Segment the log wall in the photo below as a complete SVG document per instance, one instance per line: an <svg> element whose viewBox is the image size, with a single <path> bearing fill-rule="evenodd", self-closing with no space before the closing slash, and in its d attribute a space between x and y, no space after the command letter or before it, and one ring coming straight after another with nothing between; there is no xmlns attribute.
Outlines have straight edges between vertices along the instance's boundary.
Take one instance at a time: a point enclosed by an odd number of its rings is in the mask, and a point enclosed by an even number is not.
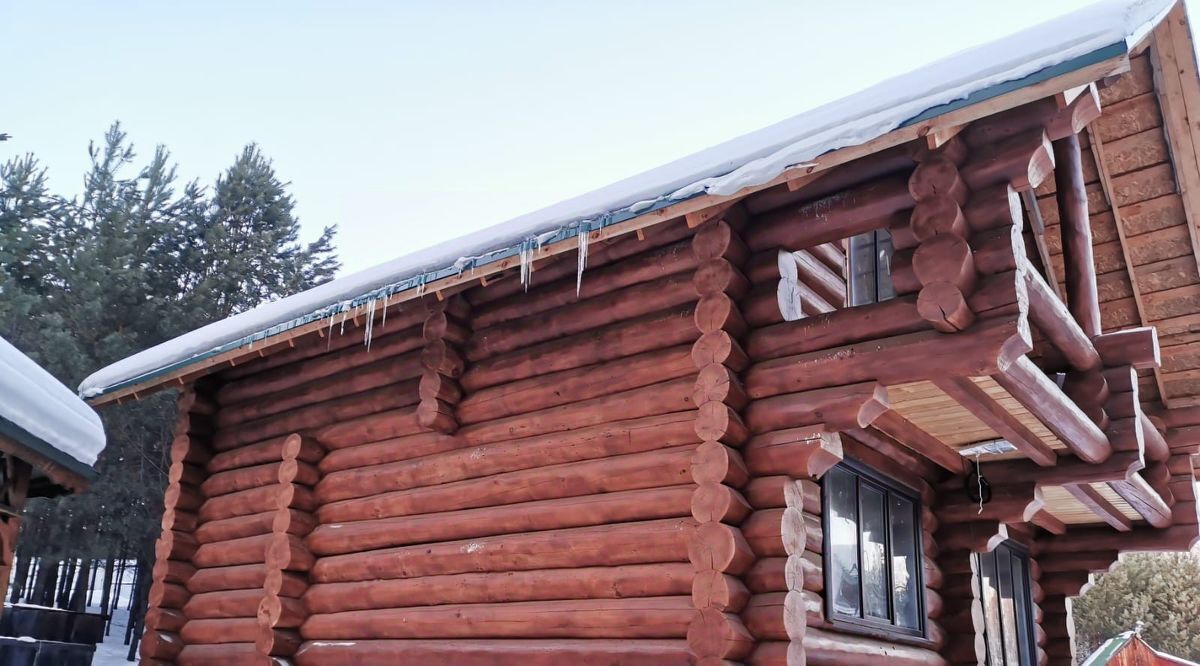
<svg viewBox="0 0 1200 666"><path fill-rule="evenodd" d="M971 553L985 550L1034 510L1032 483L1003 484L985 514L963 502L961 457L890 410L885 386L926 379L996 375L1030 351L1019 204L1014 188L1034 188L1053 163L1043 121L1006 133L980 130L932 152L924 143L882 156L861 183L844 170L827 177L839 187L801 199L771 191L776 206L734 205L694 226L680 220L590 247L582 280L573 257L536 263L526 285L511 275L380 311L369 347L361 344L366 321L334 321L322 337L218 374L214 383L184 393L143 656L150 663L261 663L270 657L310 666L374 663L471 664L898 664L978 664L985 649ZM921 497L925 635L907 638L848 628L825 617L821 477L844 457L857 460L913 489ZM897 299L846 308L845 238L882 227L892 232ZM1061 586L1044 589L1048 571L1036 561L1040 657L1056 662ZM1159 488L1187 473L1161 460ZM1195 510L1194 493L1176 511Z"/></svg>

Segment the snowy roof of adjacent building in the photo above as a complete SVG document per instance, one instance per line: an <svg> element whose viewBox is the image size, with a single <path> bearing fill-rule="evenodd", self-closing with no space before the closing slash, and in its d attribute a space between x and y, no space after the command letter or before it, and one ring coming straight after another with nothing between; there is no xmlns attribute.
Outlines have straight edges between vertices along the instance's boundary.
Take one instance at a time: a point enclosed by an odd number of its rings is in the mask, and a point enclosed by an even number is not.
<svg viewBox="0 0 1200 666"><path fill-rule="evenodd" d="M77 474L90 478L93 474L92 467L106 443L105 432L99 416L67 387L4 339L0 337L0 435L8 438Z"/></svg>
<svg viewBox="0 0 1200 666"><path fill-rule="evenodd" d="M514 256L525 256L532 247L573 238L703 194L726 195L769 182L788 169L803 165L827 152L868 142L887 133L1128 52L1166 15L1174 0L1104 0L1071 13L937 61L844 98L592 192L333 281L196 330L107 366L83 380L78 393L88 399L147 382L218 354L250 345L313 321L333 317L353 307L402 292L423 289L425 284Z"/></svg>
<svg viewBox="0 0 1200 666"><path fill-rule="evenodd" d="M1139 642L1162 664L1170 664L1176 666L1200 666L1196 662L1164 653L1155 649L1147 644L1134 629L1117 635L1107 640L1082 662L1082 666L1105 666L1124 649L1135 642Z"/></svg>

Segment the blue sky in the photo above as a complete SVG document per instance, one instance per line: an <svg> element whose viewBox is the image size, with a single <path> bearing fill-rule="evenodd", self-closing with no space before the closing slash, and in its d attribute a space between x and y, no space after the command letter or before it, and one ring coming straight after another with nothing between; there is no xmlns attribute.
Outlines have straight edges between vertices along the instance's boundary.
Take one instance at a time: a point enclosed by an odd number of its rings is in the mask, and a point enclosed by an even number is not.
<svg viewBox="0 0 1200 666"><path fill-rule="evenodd" d="M506 2L426 1L34 1L0 0L0 51L6 64L0 88L0 130L14 136L0 147L0 158L33 151L49 169L56 191L76 192L87 164L86 144L119 119L144 156L160 142L170 148L184 178L210 183L247 142L257 141L292 187L307 238L327 224L339 224L339 249L347 272L360 269L559 201L761 127L931 61L1082 6L1085 0L924 1L707 1Z"/></svg>

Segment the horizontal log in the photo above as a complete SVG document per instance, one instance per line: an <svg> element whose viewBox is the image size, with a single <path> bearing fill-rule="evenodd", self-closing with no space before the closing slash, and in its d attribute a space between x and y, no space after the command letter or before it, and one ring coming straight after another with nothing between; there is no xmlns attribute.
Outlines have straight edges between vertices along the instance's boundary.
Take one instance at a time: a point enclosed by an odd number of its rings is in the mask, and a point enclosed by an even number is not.
<svg viewBox="0 0 1200 666"><path fill-rule="evenodd" d="M866 664L885 663L896 666L946 666L947 661L933 649L905 645L865 636L856 636L810 627L806 631L802 641L808 662L812 666L844 666L850 664Z"/></svg>
<svg viewBox="0 0 1200 666"><path fill-rule="evenodd" d="M282 459L290 436L284 436L217 453L208 461L207 470L211 474L278 461ZM299 461L314 464L321 460L324 452L314 439L302 438L300 445L295 454L295 458Z"/></svg>
<svg viewBox="0 0 1200 666"><path fill-rule="evenodd" d="M306 487L293 484L277 484L232 493L208 499L200 509L198 515L202 521L212 521L264 512L275 509L296 508L305 511L311 511L316 508L317 503L310 490Z"/></svg>
<svg viewBox="0 0 1200 666"><path fill-rule="evenodd" d="M201 489L207 497L213 497L274 484L293 481L301 485L308 486L315 485L320 476L318 470L308 463L292 460L284 462L275 462L216 473L212 475L201 485Z"/></svg>
<svg viewBox="0 0 1200 666"><path fill-rule="evenodd" d="M311 615L301 629L301 635L309 640L421 638L684 638L695 611L688 596L622 599L596 599L517 602L501 604L470 604L363 610L345 613Z"/></svg>
<svg viewBox="0 0 1200 666"><path fill-rule="evenodd" d="M254 399L225 407L218 413L216 421L218 427L224 429L314 405L414 377L420 372L419 355L414 352L388 357L379 357L375 362L365 365L349 367L344 371L309 382L303 383L273 394L258 396Z"/></svg>
<svg viewBox="0 0 1200 666"><path fill-rule="evenodd" d="M1115 532L1109 526L1097 527L1079 527L1071 529L1068 533L1040 542L1040 554L1079 553L1116 550L1122 552L1154 551L1158 552L1187 551L1200 539L1200 532L1195 525L1182 525L1160 529L1149 526L1140 525L1127 532Z"/></svg>
<svg viewBox="0 0 1200 666"><path fill-rule="evenodd" d="M802 553L806 550L819 553L822 548L822 526L818 517L804 513L799 508L757 510L742 523L742 533L747 542L758 557L780 557Z"/></svg>
<svg viewBox="0 0 1200 666"><path fill-rule="evenodd" d="M466 539L476 537L688 516L691 510L695 485L663 487L478 508L344 523L330 523L317 526L306 539L307 546L318 556L366 551L388 547Z"/></svg>
<svg viewBox="0 0 1200 666"><path fill-rule="evenodd" d="M684 239L670 244L654 247L619 262L599 267L590 267L577 287L575 274L555 282L543 283L531 293L522 292L482 303L473 309L470 319L473 328L481 329L514 320L533 316L624 288L692 270L696 265L696 259L691 249L691 239Z"/></svg>
<svg viewBox="0 0 1200 666"><path fill-rule="evenodd" d="M245 589L215 592L193 595L185 605L183 611L188 619L245 618L256 617L258 606L266 594L262 589Z"/></svg>
<svg viewBox="0 0 1200 666"><path fill-rule="evenodd" d="M561 371L482 389L467 396L456 406L455 415L460 424L468 425L530 412L646 386L694 374L695 369L690 356L691 345L680 345L588 367Z"/></svg>
<svg viewBox="0 0 1200 666"><path fill-rule="evenodd" d="M541 410L463 427L456 434L465 441L480 444L526 437L596 425L612 421L695 409L691 396L696 378L692 375L652 385Z"/></svg>
<svg viewBox="0 0 1200 666"><path fill-rule="evenodd" d="M898 443L956 475L964 474L966 469L964 460L958 451L914 424L894 410L885 410L874 420L871 430L883 433Z"/></svg>
<svg viewBox="0 0 1200 666"><path fill-rule="evenodd" d="M550 341L476 362L463 373L459 383L469 393L487 387L548 373L610 361L648 351L694 342L700 335L693 322L695 306L690 303L590 330L584 333ZM645 335L648 330L655 330L655 335Z"/></svg>
<svg viewBox="0 0 1200 666"><path fill-rule="evenodd" d="M832 430L868 426L888 409L887 390L877 382L863 382L770 397L752 402L745 411L746 422L753 433L758 434L824 423Z"/></svg>
<svg viewBox="0 0 1200 666"><path fill-rule="evenodd" d="M1160 494L1142 476L1145 472L1133 474L1128 480L1109 482L1110 488L1120 496L1140 515L1152 526L1160 528L1169 527L1172 523L1172 515L1171 508Z"/></svg>
<svg viewBox="0 0 1200 666"><path fill-rule="evenodd" d="M397 608L435 604L499 603L542 600L652 597L686 595L691 591L694 573L690 563L664 563L609 567L592 567L430 576L403 579L319 584L310 587L303 600L312 613L321 614L373 609Z"/></svg>
<svg viewBox="0 0 1200 666"><path fill-rule="evenodd" d="M223 407L248 401L259 400L268 395L315 382L324 378L353 370L362 366L380 364L386 359L405 354L414 359L412 353L424 345L419 326L375 339L369 352L365 347L353 347L289 364L231 382L221 387L216 394L217 400Z"/></svg>
<svg viewBox="0 0 1200 666"><path fill-rule="evenodd" d="M187 623L181 632L181 636L186 644L216 644L239 643L252 643L257 640L259 633L259 627L257 618L228 618L224 619L214 619L192 620Z"/></svg>
<svg viewBox="0 0 1200 666"><path fill-rule="evenodd" d="M1110 367L1114 366L1131 365L1137 369L1153 369L1161 366L1161 354L1156 327L1140 327L1103 334L1095 337L1093 342L1105 365Z"/></svg>
<svg viewBox="0 0 1200 666"><path fill-rule="evenodd" d="M243 445L260 441L288 433L315 430L368 415L417 404L419 397L417 393L418 380L414 378L367 391L280 413L255 421L242 424L235 428L218 431L212 441L213 449L220 451L226 451ZM326 442L318 430L313 436L321 443Z"/></svg>
<svg viewBox="0 0 1200 666"><path fill-rule="evenodd" d="M912 207L913 201L908 185L908 174L902 173L883 177L862 185L858 185L816 200L788 206L756 216L745 234L746 245L752 250L759 251L776 248L795 250L846 238L879 228L887 228L887 218L893 214Z"/></svg>
<svg viewBox="0 0 1200 666"><path fill-rule="evenodd" d="M1077 96L1071 103L1063 106L1057 96L1048 97L1003 111L971 124L962 134L968 145L974 147L995 143L1032 130L1043 128L1051 140L1057 140L1078 133L1100 114L1100 103L1096 90L1092 87Z"/></svg>
<svg viewBox="0 0 1200 666"><path fill-rule="evenodd" d="M776 592L754 595L741 613L741 617L747 628L757 640L773 640L782 641L791 639L802 640L808 624L806 614L813 613L818 620L822 620L822 601L819 595L806 591L792 591L790 592Z"/></svg>
<svg viewBox="0 0 1200 666"><path fill-rule="evenodd" d="M666 449L527 469L486 477L335 502L320 506L316 514L322 524L422 514L567 497L576 497L600 493L677 485L691 481L692 456L696 446L682 446Z"/></svg>
<svg viewBox="0 0 1200 666"><path fill-rule="evenodd" d="M1045 506L1041 491L1032 483L1010 486L992 486L992 499L981 506L963 495L952 495L936 507L934 512L940 524L950 529L952 524L992 520L1004 523L1020 523L1030 521L1036 513Z"/></svg>
<svg viewBox="0 0 1200 666"><path fill-rule="evenodd" d="M194 532L196 540L201 544L214 543L275 532L291 534L302 537L308 534L316 524L316 520L308 512L291 509L283 513L276 508L259 513L206 522L200 525Z"/></svg>
<svg viewBox="0 0 1200 666"><path fill-rule="evenodd" d="M1116 452L1102 463L1092 464L1069 455L1060 456L1056 465L1049 467L1041 467L1027 460L996 461L988 464L986 475L993 484L1004 484L1019 483L1034 479L1044 486L1054 486L1081 483L1096 483L1129 479L1131 475L1144 467L1144 462L1138 452Z"/></svg>
<svg viewBox="0 0 1200 666"><path fill-rule="evenodd" d="M464 347L464 356L467 360L476 361L555 339L587 332L618 321L631 319L682 306L696 300L696 294L691 282L691 274L673 275L610 292L593 298L559 307L530 320L517 320L477 329Z"/></svg>
<svg viewBox="0 0 1200 666"><path fill-rule="evenodd" d="M386 549L366 553L328 557L318 560L310 573L311 580L318 583L405 578L475 572L515 571L569 567L606 566L675 562L683 562L687 557L688 540L695 529L695 521L687 518L488 537L464 541Z"/></svg>
<svg viewBox="0 0 1200 666"><path fill-rule="evenodd" d="M998 318L984 321L964 332L949 335L936 332L914 333L766 361L755 365L746 373L745 384L748 396L757 399L785 393L794 393L835 384L846 384L873 380L885 384L896 384L949 375L973 376L994 374L1012 364L1032 347L1027 326L1021 319Z"/></svg>
<svg viewBox="0 0 1200 666"><path fill-rule="evenodd" d="M699 442L693 431L694 413L676 412L666 415L617 421L571 431L470 447L468 441L461 441L456 449L402 460L342 470L338 469L358 447L332 452L329 457L338 457L314 491L319 502L325 503L401 490L437 485L497 474L547 466L642 452L658 448L666 448ZM381 449L383 455L406 455L403 451L396 453ZM407 442L395 442L391 449L401 449Z"/></svg>
<svg viewBox="0 0 1200 666"><path fill-rule="evenodd" d="M199 568L210 568L263 563L268 562L268 556L275 547L278 540L274 534L268 534L223 542L203 544L192 558L193 564ZM311 567L313 560L297 537L289 535L277 535L284 539L284 543L290 544L290 548L285 549L289 564L288 569L303 571Z"/></svg>
<svg viewBox="0 0 1200 666"><path fill-rule="evenodd" d="M826 431L823 424L803 428L787 429L758 435L750 439L742 448L742 454L747 467L755 476L778 474L801 478L819 478L831 467L841 461L843 454L840 434Z"/></svg>
<svg viewBox="0 0 1200 666"><path fill-rule="evenodd" d="M970 160L961 169L961 175L971 190L980 190L995 185L1007 183L1019 191L1038 187L1044 179L1053 173L1055 161L1051 142L1042 128L1038 127L1004 139L996 143L980 146L972 151Z"/></svg>
<svg viewBox="0 0 1200 666"><path fill-rule="evenodd" d="M303 576L289 572L269 571L262 564L253 564L198 570L187 582L187 590L193 594L200 594L224 590L249 589L264 589L269 585L279 587L278 593L285 596L300 597L308 587Z"/></svg>
<svg viewBox="0 0 1200 666"><path fill-rule="evenodd" d="M928 326L917 311L915 297L900 297L879 303L854 307L752 330L746 337L746 353L756 360L766 360L831 348L853 343L923 331Z"/></svg>
<svg viewBox="0 0 1200 666"><path fill-rule="evenodd" d="M1091 463L1102 462L1112 454L1112 448L1106 436L1028 357L1021 357L993 375L994 379L1027 409L1041 420L1070 449L1080 458Z"/></svg>
<svg viewBox="0 0 1200 666"><path fill-rule="evenodd" d="M226 644L196 644L184 646L177 659L176 663L180 666L205 666L216 663L234 664L239 663L250 663L261 658L255 643L228 643Z"/></svg>
<svg viewBox="0 0 1200 666"><path fill-rule="evenodd" d="M478 639L453 641L439 640L314 641L305 643L294 657L297 666L353 666L365 663L408 663L426 666L549 666L567 663L583 666L605 666L618 663L624 666L687 666L694 663L684 640L646 639L642 640L622 639L532 640L501 639L493 640Z"/></svg>

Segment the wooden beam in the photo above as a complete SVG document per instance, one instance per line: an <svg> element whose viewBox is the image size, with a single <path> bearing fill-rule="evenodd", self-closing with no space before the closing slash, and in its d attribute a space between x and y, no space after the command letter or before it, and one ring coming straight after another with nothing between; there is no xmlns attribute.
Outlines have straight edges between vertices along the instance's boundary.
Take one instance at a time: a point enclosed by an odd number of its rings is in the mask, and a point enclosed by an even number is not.
<svg viewBox="0 0 1200 666"><path fill-rule="evenodd" d="M1157 369L1161 364L1161 353L1156 328L1149 326L1117 331L1096 336L1092 341L1105 366L1109 367L1129 365L1137 369Z"/></svg>
<svg viewBox="0 0 1200 666"><path fill-rule="evenodd" d="M1063 260L1066 278L1067 307L1088 337L1099 335L1102 331L1092 243L1092 237L1079 140L1078 135L1073 134L1054 142L1056 195L1059 212Z"/></svg>
<svg viewBox="0 0 1200 666"><path fill-rule="evenodd" d="M1136 473L1127 480L1110 482L1109 487L1126 501L1140 515L1153 527L1164 528L1171 526L1172 522L1172 513L1171 509L1162 497L1145 479L1140 473Z"/></svg>
<svg viewBox="0 0 1200 666"><path fill-rule="evenodd" d="M1097 463L1106 460L1112 453L1112 447L1107 437L1070 398L1027 357L1022 357L992 377L1027 409L1044 423L1070 449L1080 458L1088 462Z"/></svg>
<svg viewBox="0 0 1200 666"><path fill-rule="evenodd" d="M935 385L986 424L1011 443L1029 459L1042 466L1051 466L1057 463L1058 459L1053 449L998 403L985 391L969 378L963 377L934 379Z"/></svg>
<svg viewBox="0 0 1200 666"><path fill-rule="evenodd" d="M984 463L985 476L995 484L1005 484L1016 483L1033 478L1042 486L1056 486L1077 483L1089 483L1127 480L1136 472L1144 468L1144 460L1139 452L1116 452L1102 463L1092 464L1069 455L1060 456L1058 464L1053 467L1041 467L1027 460L1009 460Z"/></svg>
<svg viewBox="0 0 1200 666"><path fill-rule="evenodd" d="M1040 208L1037 203L1036 193L1032 190L1021 191L1021 198L1034 240L1039 259L1045 275L1054 275L1054 267L1045 238L1045 224ZM1048 283L1059 302L1065 302L1065 296L1056 279Z"/></svg>
<svg viewBox="0 0 1200 666"><path fill-rule="evenodd" d="M1030 524L1035 525L1055 535L1064 534L1067 530L1065 523L1045 509L1041 509L1034 514L1028 521Z"/></svg>
<svg viewBox="0 0 1200 666"><path fill-rule="evenodd" d="M1077 500L1090 510L1095 515L1118 531L1126 532L1132 530L1132 521L1097 490L1091 484L1068 484L1062 487Z"/></svg>
<svg viewBox="0 0 1200 666"><path fill-rule="evenodd" d="M1107 526L1086 528L1082 527L1076 528L1061 536L1039 540L1036 555L1048 554L1075 553L1083 554L1115 550L1122 552L1153 551L1187 551L1200 539L1200 532L1197 525L1181 525L1160 529L1140 524L1128 532L1117 533Z"/></svg>
<svg viewBox="0 0 1200 666"><path fill-rule="evenodd" d="M917 426L894 410L888 410L875 418L872 428L883 432L908 448L932 461L941 467L956 475L960 475L966 473L966 463L960 454L947 444Z"/></svg>
<svg viewBox="0 0 1200 666"><path fill-rule="evenodd" d="M1049 340L1072 368L1081 372L1089 372L1098 369L1101 364L1101 358L1091 339L1062 301L1061 302L1040 274L1033 270L1027 269L1021 272L1026 281L1029 298L1029 315L1032 322Z"/></svg>

